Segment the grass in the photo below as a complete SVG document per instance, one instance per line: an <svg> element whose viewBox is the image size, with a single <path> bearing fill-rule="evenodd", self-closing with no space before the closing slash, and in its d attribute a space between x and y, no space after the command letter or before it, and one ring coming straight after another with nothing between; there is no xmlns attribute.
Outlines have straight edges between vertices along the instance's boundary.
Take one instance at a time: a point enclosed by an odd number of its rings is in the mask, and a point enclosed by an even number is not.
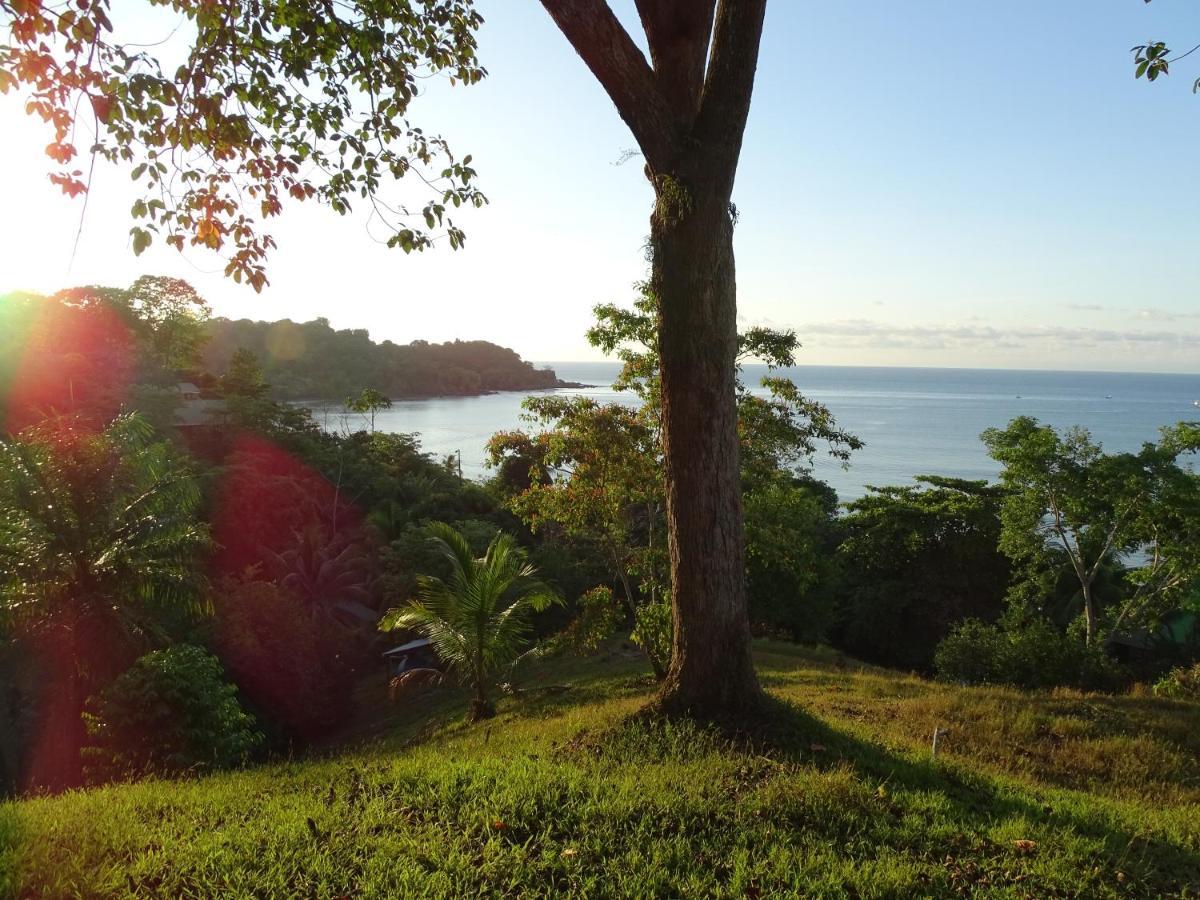
<svg viewBox="0 0 1200 900"><path fill-rule="evenodd" d="M476 896L899 897L973 894L1007 897L1200 896L1200 707L1150 698L958 688L846 663L834 654L766 642L758 647L759 672L779 706L769 742L751 745L687 723L663 724L629 719L654 689L635 658L619 648L598 660L558 662L530 683L571 683L570 692L531 692L501 704L499 719L471 727L461 723L462 698L445 691L406 713L361 718L354 728L366 742L316 758L182 782L145 782L0 806L0 892L23 896L227 896L400 897ZM937 725L950 730L934 762L929 739Z"/></svg>

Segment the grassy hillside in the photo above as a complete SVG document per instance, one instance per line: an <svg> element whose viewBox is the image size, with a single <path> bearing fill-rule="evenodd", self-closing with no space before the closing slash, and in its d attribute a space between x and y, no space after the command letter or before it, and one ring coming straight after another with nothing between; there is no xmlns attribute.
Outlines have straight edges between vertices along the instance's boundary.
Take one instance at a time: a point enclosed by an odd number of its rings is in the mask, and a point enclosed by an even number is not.
<svg viewBox="0 0 1200 900"><path fill-rule="evenodd" d="M495 722L464 727L453 691L427 698L417 710L362 720L360 729L383 734L327 758L287 763L193 781L129 785L0 806L0 890L21 895L280 896L922 896L967 893L1011 897L1200 896L1200 707L1149 698L955 688L841 662L837 656L762 643L758 660L765 685L782 701L770 742L738 742L688 725L654 726L626 719L653 690L634 655L617 649L599 660L558 662L529 684L571 684L564 692L531 691L504 704ZM930 760L929 738L936 725L951 729L936 763Z"/></svg>

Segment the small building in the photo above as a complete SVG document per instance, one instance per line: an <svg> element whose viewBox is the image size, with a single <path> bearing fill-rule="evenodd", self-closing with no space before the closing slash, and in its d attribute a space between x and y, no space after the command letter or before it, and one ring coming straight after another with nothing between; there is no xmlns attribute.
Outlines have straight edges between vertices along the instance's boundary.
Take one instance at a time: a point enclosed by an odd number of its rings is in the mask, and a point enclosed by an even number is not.
<svg viewBox="0 0 1200 900"><path fill-rule="evenodd" d="M1200 648L1200 618L1194 613L1183 610L1174 610L1163 617L1158 627L1154 629L1138 629L1113 635L1109 640L1109 647L1115 657L1125 663L1138 663L1176 653L1186 653L1186 648Z"/></svg>
<svg viewBox="0 0 1200 900"><path fill-rule="evenodd" d="M332 610L336 618L346 627L364 629L374 633L380 617L378 612L357 601L342 601L333 605Z"/></svg>
<svg viewBox="0 0 1200 900"><path fill-rule="evenodd" d="M188 382L177 383L176 388L182 400L186 402L197 401L201 400L201 391L199 387L192 383Z"/></svg>
<svg viewBox="0 0 1200 900"><path fill-rule="evenodd" d="M175 411L175 428L200 428L223 427L228 423L229 416L227 407L224 401L219 399L197 399L186 401Z"/></svg>
<svg viewBox="0 0 1200 900"><path fill-rule="evenodd" d="M422 668L439 668L439 663L435 652L430 641L426 639L416 639L386 651L382 655L387 663L389 676L393 677L411 669Z"/></svg>

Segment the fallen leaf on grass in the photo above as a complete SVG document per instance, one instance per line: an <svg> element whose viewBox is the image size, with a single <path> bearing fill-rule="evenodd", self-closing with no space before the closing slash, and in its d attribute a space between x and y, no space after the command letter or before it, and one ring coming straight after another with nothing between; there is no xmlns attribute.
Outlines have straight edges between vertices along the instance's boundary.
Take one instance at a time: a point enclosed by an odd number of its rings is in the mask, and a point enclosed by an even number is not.
<svg viewBox="0 0 1200 900"><path fill-rule="evenodd" d="M1028 853L1034 851L1037 846L1036 842L1026 839L1013 840L1013 845L1016 850L1023 853Z"/></svg>

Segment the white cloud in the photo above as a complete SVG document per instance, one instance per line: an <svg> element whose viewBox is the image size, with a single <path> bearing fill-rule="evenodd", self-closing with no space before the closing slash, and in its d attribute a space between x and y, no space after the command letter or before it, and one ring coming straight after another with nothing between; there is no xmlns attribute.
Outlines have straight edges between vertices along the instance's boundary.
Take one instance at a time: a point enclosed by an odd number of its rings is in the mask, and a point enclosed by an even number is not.
<svg viewBox="0 0 1200 900"><path fill-rule="evenodd" d="M1144 320L1169 322L1200 318L1200 313L1186 313L1155 308L1141 308L1136 311L1136 318Z"/></svg>
<svg viewBox="0 0 1200 900"><path fill-rule="evenodd" d="M866 319L850 319L838 321L809 323L796 328L801 339L831 347L867 349L942 350L998 349L1032 351L1085 350L1091 349L1136 350L1140 353L1192 351L1200 352L1200 332L1131 329L1125 330L1059 326L1034 326L1002 327L974 324L940 326L902 325Z"/></svg>

